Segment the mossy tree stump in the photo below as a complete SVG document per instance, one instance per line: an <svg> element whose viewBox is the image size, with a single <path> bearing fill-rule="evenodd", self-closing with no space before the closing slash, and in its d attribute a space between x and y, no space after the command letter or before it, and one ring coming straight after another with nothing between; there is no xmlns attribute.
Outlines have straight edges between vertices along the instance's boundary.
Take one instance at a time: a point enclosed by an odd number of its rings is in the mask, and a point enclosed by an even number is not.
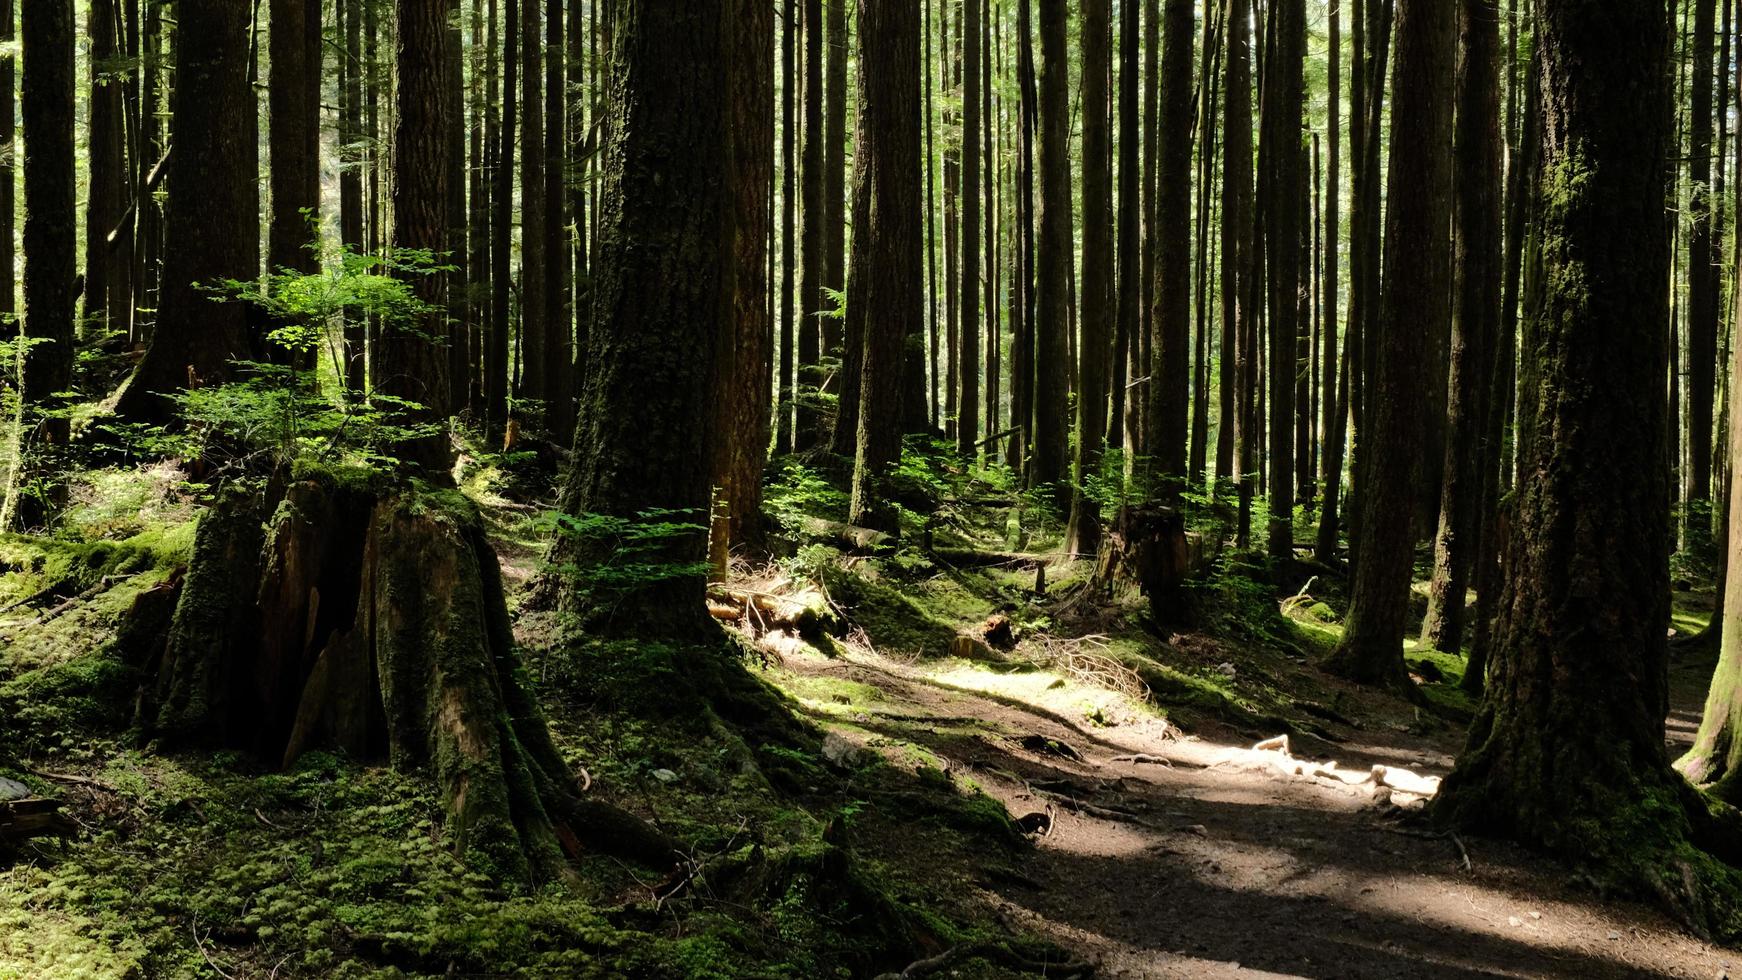
<svg viewBox="0 0 1742 980"><path fill-rule="evenodd" d="M671 843L638 818L604 804L583 800L520 676L495 557L473 506L456 491L401 487L378 492L321 478L296 481L280 493L227 495L202 521L165 647L140 702L138 721L147 734L168 742L243 749L273 763L288 765L306 750L331 747L358 759L431 772L448 807L454 847L472 865L507 880L535 880L561 873L568 858L592 848L659 863L671 859Z"/></svg>

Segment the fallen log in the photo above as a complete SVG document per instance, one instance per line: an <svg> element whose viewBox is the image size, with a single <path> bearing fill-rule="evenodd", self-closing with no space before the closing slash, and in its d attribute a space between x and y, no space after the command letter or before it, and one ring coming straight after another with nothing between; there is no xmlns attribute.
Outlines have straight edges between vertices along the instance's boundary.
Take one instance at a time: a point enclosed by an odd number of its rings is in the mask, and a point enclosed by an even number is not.
<svg viewBox="0 0 1742 980"><path fill-rule="evenodd" d="M853 553L872 554L886 550L894 545L896 538L887 532L819 518L807 518L803 524L804 533L811 538L831 544Z"/></svg>
<svg viewBox="0 0 1742 980"><path fill-rule="evenodd" d="M785 630L810 639L817 639L840 628L839 619L822 595L814 590L785 595L715 585L710 587L708 600L710 613L715 619L733 622L748 618L758 631Z"/></svg>
<svg viewBox="0 0 1742 980"><path fill-rule="evenodd" d="M1029 569L1050 563L1055 557L1050 555L1014 552L984 551L959 548L934 548L928 553L935 562L957 568L976 568L1005 567L1019 569Z"/></svg>

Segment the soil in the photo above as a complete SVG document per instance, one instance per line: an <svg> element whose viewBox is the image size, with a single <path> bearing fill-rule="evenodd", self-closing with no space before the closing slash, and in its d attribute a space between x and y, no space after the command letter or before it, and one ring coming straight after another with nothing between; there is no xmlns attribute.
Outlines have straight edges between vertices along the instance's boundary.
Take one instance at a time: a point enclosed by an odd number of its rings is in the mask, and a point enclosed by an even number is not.
<svg viewBox="0 0 1742 980"><path fill-rule="evenodd" d="M1050 675L941 673L916 660L882 656L863 644L834 659L795 646L781 653L779 671L794 679L851 681L878 691L868 707L815 712L839 737L887 755L894 744L923 745L959 783L970 782L1003 801L1013 816L1048 814L1051 828L1011 864L987 864L979 896L1007 926L1036 933L1099 965L1101 977L1308 977L1312 978L1525 977L1726 977L1742 970L1742 954L1703 943L1648 907L1595 894L1560 864L1497 841L1439 836L1420 814L1421 797L1357 782L1376 764L1402 768L1392 782L1446 775L1463 738L1461 724L1411 725L1411 707L1351 689L1341 690L1352 724L1326 724L1327 739L1295 737L1291 755L1253 749L1255 733L1200 719L1188 730L1110 694L1086 708L1083 686L1049 681ZM1711 665L1709 659L1677 661L1671 741L1690 739ZM1295 762L1338 762L1343 779L1297 774Z"/></svg>

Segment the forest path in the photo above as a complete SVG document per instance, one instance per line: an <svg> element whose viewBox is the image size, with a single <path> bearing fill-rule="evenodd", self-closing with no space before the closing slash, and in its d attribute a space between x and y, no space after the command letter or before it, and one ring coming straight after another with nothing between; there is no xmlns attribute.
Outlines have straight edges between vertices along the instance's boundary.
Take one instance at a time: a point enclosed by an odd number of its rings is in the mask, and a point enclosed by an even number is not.
<svg viewBox="0 0 1742 980"><path fill-rule="evenodd" d="M1703 944L1648 908L1599 898L1569 884L1566 869L1498 841L1440 838L1407 806L1418 797L1375 798L1375 787L1292 773L1286 755L1257 750L1237 731L1206 724L1187 734L1123 698L1041 673L1007 674L886 657L862 648L828 659L796 646L781 655L783 673L806 708L841 739L911 764L916 753L1001 800L1014 816L1050 812L1052 828L1010 867L988 865L979 886L997 917L1101 963L1102 977L1459 977L1726 977L1742 969L1742 955ZM1403 767L1427 778L1446 774L1462 737L1460 726L1427 739L1382 725L1333 726L1337 744L1315 740L1314 760L1339 759L1357 780L1375 763ZM806 697L823 682L873 691L869 704L850 706Z"/></svg>

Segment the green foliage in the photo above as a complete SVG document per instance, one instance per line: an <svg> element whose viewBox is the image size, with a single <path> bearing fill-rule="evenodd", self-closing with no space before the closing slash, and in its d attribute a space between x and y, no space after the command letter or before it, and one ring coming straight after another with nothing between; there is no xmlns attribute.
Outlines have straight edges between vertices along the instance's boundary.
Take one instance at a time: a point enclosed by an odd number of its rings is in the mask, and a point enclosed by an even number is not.
<svg viewBox="0 0 1742 980"><path fill-rule="evenodd" d="M708 528L693 510L651 509L640 512L636 519L600 514L567 515L553 511L545 517L551 530L577 544L567 552L581 557L576 561L553 564L548 569L568 583L573 592L591 606L609 606L634 593L667 582L709 575L711 568L707 561L685 561L671 557L699 535L705 536Z"/></svg>
<svg viewBox="0 0 1742 980"><path fill-rule="evenodd" d="M845 519L850 502L849 495L814 469L795 459L789 458L779 461L779 468L765 488L764 510L788 536L800 537L805 518L816 517L833 520Z"/></svg>
<svg viewBox="0 0 1742 980"><path fill-rule="evenodd" d="M438 344L444 339L423 334L418 324L440 309L418 299L413 288L416 278L446 272L427 251L398 250L387 256L363 255L341 247L325 258L322 271L305 274L283 269L256 282L228 280L206 287L214 296L238 299L258 307L273 326L266 342L285 353L284 363L243 360L232 362L233 377L225 383L192 387L172 395L182 424L171 429L110 423L108 428L146 453L203 461L220 475L253 473L311 460L326 463L343 460L386 470L397 467L393 446L437 434L445 423L415 421L423 405L378 391L348 392L336 380L345 378L348 358L362 357L362 351L347 351L334 325L342 318L374 317L385 331L410 332Z"/></svg>

